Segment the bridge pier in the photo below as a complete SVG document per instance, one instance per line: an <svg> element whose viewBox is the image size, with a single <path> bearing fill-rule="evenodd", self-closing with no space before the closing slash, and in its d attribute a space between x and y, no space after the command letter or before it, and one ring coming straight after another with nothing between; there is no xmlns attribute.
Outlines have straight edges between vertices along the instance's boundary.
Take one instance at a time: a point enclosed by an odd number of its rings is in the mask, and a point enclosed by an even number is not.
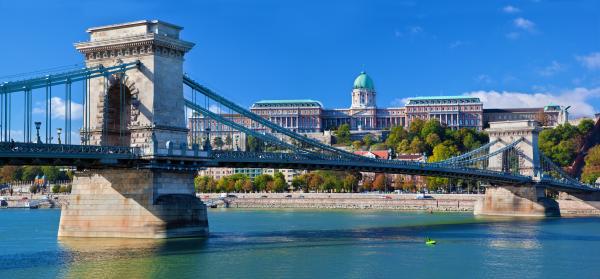
<svg viewBox="0 0 600 279"><path fill-rule="evenodd" d="M136 238L200 237L208 235L208 223L206 207L194 194L193 173L151 169L138 170L134 169L105 169L101 170L89 170L76 173L73 182L72 192L68 204L62 208L58 237L103 237Z"/></svg>
<svg viewBox="0 0 600 279"><path fill-rule="evenodd" d="M479 215L512 216L546 217L549 216L560 216L560 211L558 203L553 199L546 197L544 188L533 186L491 186L486 188L486 192L483 198L479 200L475 203L474 214Z"/></svg>

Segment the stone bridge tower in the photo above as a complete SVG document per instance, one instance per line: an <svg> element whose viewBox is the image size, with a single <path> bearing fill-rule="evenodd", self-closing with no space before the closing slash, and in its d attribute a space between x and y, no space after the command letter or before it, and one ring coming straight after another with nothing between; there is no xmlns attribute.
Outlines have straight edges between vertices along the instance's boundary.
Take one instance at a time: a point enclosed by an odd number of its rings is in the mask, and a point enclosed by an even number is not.
<svg viewBox="0 0 600 279"><path fill-rule="evenodd" d="M542 174L540 162L540 155L538 145L538 135L541 129L537 121L527 120L513 121L491 122L488 131L490 141L501 140L489 148L491 153L522 138L524 139L516 145L516 149L520 152L522 156L510 156L506 153L491 157L487 166L491 170L515 173L532 177L533 182L525 185L489 185L486 189L485 196L476 203L474 213L478 215L534 216L553 216L560 215L557 202L550 198L546 197L545 188L539 186L536 182L540 180ZM510 161L515 159L519 161Z"/></svg>
<svg viewBox="0 0 600 279"><path fill-rule="evenodd" d="M535 180L539 180L541 174L540 159L538 144L538 138L539 134L542 129L537 121L529 120L490 122L490 128L486 130L488 132L490 142L500 140L490 147L490 153L502 148L522 138L524 139L516 145L516 149L523 155L517 162L508 162L507 154L503 154L499 156L490 157L488 166L490 170L510 172L511 171L517 171L522 175L531 176Z"/></svg>
<svg viewBox="0 0 600 279"><path fill-rule="evenodd" d="M163 147L167 141L187 148L183 88L183 73L182 66L184 54L192 48L193 44L179 39L179 33L183 28L165 22L144 20L128 23L91 28L87 30L91 37L90 41L76 44L76 48L85 55L87 67L102 66L107 67L140 60L139 69L128 70L125 74L90 80L89 89L89 117L83 120L89 122L91 131L81 135L93 145L126 146L141 147L158 145ZM206 206L195 196L194 185L195 170L164 169L151 166L143 169L130 168L94 169L79 170L74 174L72 191L68 203L62 208L58 236L63 237L101 237L154 238L207 236L208 224ZM144 155L158 155L153 148L152 153Z"/></svg>
<svg viewBox="0 0 600 279"><path fill-rule="evenodd" d="M82 134L83 138L89 137L90 145L115 145L139 147L148 146L152 143L153 132L159 146L164 146L167 140L179 145L186 142L187 134L185 119L183 92L183 66L184 56L195 44L182 40L178 37L182 27L156 20L143 20L127 23L89 28L90 41L75 44L76 49L84 54L87 67L101 66L107 67L138 60L142 63L139 69L127 71L124 76L114 75L107 78L98 78L91 80L89 85L90 97L89 119L84 119L90 126L89 135Z"/></svg>

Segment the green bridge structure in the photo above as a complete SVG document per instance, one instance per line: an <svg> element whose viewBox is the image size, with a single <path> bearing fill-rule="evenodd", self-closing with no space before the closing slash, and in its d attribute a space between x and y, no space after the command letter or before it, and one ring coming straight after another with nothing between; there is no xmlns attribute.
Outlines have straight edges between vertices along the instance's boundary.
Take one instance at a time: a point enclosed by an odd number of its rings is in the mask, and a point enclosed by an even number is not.
<svg viewBox="0 0 600 279"><path fill-rule="evenodd" d="M519 216L556 216L561 214L557 202L548 196L548 189L565 197L583 202L599 200L600 187L583 183L571 177L538 150L538 136L541 128L535 120L492 122L488 131L490 142L472 151L440 162L428 163L366 158L311 139L275 124L228 99L184 74L183 69L184 56L195 44L180 39L181 27L158 20L143 20L134 22L89 28L90 40L74 44L85 57L85 67L25 77L0 83L0 162L4 165L55 165L76 167L70 199L62 209L58 235L62 237L101 237L156 238L206 236L209 228L205 204L194 194L194 178L198 170L209 167L231 167L278 168L312 170L347 170L455 178L478 181L487 185L486 194L476 205L475 214ZM185 123L190 111L237 132L252 136L271 147L269 153L231 150L212 150L210 143L210 131L190 131ZM56 92L64 92L65 100L64 142L51 138L52 99ZM83 101L83 126L79 127L80 143L72 143L72 94L80 94ZM41 137L39 132L42 122L33 122L32 94L45 98L45 137ZM14 115L23 115L23 139L14 138L11 134ZM211 109L214 105L245 118L243 122ZM23 110L14 107L12 101L23 97ZM203 139L189 138L189 133L206 135Z"/></svg>

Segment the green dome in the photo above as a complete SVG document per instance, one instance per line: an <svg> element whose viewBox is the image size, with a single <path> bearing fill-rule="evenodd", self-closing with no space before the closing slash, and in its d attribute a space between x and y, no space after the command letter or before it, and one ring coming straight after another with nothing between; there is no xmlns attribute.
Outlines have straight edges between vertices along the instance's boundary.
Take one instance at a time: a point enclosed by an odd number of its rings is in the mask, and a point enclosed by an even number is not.
<svg viewBox="0 0 600 279"><path fill-rule="evenodd" d="M363 71L364 72L361 72L359 76L355 79L353 87L355 89L365 89L369 90L374 91L374 84L372 79Z"/></svg>

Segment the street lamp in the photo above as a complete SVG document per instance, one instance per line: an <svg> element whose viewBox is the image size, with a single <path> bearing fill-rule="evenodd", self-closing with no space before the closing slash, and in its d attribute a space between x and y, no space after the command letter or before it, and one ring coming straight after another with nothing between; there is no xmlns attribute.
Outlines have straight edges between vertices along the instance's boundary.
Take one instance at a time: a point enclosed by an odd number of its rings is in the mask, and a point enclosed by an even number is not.
<svg viewBox="0 0 600 279"><path fill-rule="evenodd" d="M57 136L58 144L61 144L61 136L62 128L57 128Z"/></svg>
<svg viewBox="0 0 600 279"><path fill-rule="evenodd" d="M36 134L37 136L36 143L41 144L42 142L41 143L40 132L39 134L40 130L41 122L37 121L39 122L34 122L36 129Z"/></svg>

